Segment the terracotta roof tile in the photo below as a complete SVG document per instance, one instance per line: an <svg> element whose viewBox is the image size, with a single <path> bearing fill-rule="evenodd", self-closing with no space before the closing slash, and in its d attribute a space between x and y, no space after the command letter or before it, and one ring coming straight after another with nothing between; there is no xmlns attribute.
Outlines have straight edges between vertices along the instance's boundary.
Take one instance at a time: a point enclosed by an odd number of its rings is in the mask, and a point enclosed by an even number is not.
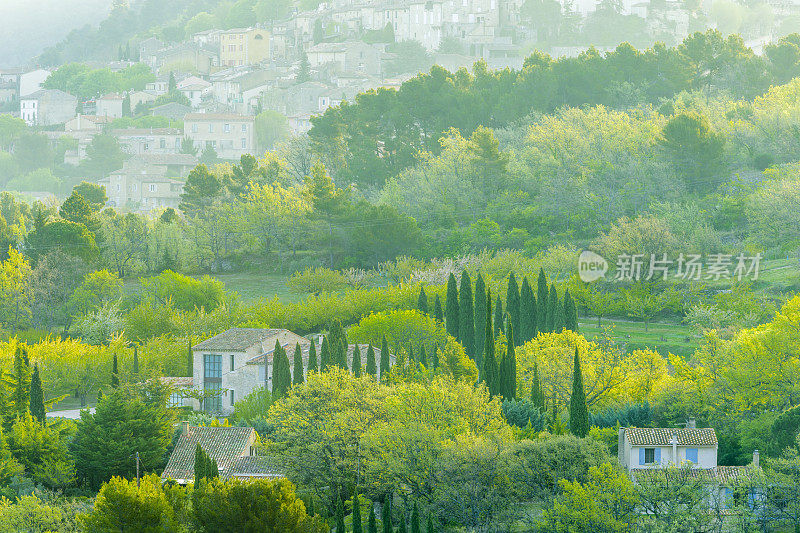
<svg viewBox="0 0 800 533"><path fill-rule="evenodd" d="M278 334L282 330L278 329L248 328L231 328L192 347L193 350L214 350L237 351L243 351L254 345Z"/></svg>
<svg viewBox="0 0 800 533"><path fill-rule="evenodd" d="M181 435L174 449L162 474L162 479L192 480L194 475L194 462L197 443L208 454L211 459L216 460L221 473L226 474L241 456L250 454L249 447L256 437L254 429L249 427L205 427L189 426L188 434Z"/></svg>
<svg viewBox="0 0 800 533"><path fill-rule="evenodd" d="M702 446L716 446L718 442L715 432L713 428L625 428L625 433L629 442L633 446L645 446L649 445L658 446L670 446L672 437L677 437L677 444L683 446L691 445Z"/></svg>
<svg viewBox="0 0 800 533"><path fill-rule="evenodd" d="M234 477L239 478L277 478L284 477L284 474L275 468L273 459L265 456L243 456L236 460L234 464L226 475L226 478Z"/></svg>

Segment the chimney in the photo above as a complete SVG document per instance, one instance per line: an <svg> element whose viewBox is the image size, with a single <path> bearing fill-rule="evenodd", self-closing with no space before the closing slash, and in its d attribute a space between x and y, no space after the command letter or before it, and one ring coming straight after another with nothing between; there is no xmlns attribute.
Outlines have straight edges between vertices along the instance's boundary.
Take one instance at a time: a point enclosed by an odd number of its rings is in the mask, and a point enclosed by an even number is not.
<svg viewBox="0 0 800 533"><path fill-rule="evenodd" d="M189 422L187 421L182 421L181 424L181 434L184 435L188 435L189 433Z"/></svg>
<svg viewBox="0 0 800 533"><path fill-rule="evenodd" d="M757 449L753 451L753 458L752 463L755 468L758 468L760 465L760 453Z"/></svg>
<svg viewBox="0 0 800 533"><path fill-rule="evenodd" d="M689 417L686 424L686 428L689 429L694 429L697 427L696 424L696 419L693 417Z"/></svg>

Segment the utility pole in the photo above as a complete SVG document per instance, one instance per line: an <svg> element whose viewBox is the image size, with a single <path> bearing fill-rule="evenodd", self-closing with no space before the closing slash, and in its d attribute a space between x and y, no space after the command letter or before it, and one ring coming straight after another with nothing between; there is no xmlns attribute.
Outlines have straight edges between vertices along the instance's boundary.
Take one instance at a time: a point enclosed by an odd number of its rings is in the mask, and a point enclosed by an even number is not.
<svg viewBox="0 0 800 533"><path fill-rule="evenodd" d="M140 458L138 450L135 454L136 464L136 474L137 488L141 487L140 486Z"/></svg>

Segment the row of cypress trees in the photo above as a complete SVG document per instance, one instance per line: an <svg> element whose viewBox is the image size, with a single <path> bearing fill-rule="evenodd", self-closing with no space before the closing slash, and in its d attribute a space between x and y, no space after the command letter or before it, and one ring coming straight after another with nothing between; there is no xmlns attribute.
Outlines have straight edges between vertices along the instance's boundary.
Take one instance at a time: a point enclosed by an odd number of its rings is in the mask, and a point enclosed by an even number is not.
<svg viewBox="0 0 800 533"><path fill-rule="evenodd" d="M559 332L565 329L578 331L577 309L568 289L559 297L555 284L548 286L544 271L540 268L536 294L525 276L520 289L513 271L509 276L504 312L501 297L496 298L492 333L506 332L509 324L515 331L515 347L524 344L540 333ZM468 272L462 271L460 285L452 272L448 279L444 313L438 294L435 299L434 316L437 320L444 323L448 334L460 342L468 355L475 360L479 368L483 366L486 332L484 325L487 319L492 319L491 299L487 299L488 290L481 274L477 276L474 287ZM422 286L418 299L418 309L426 315L429 311L427 294Z"/></svg>
<svg viewBox="0 0 800 533"><path fill-rule="evenodd" d="M28 410L40 423L44 424L46 419L42 384L37 364L31 369L27 349L22 345L17 345L14 355L11 372L6 377L0 370L0 380L2 387L0 391L0 414L6 425L10 425L17 416L22 415ZM7 392L6 386L10 386L10 391Z"/></svg>
<svg viewBox="0 0 800 533"><path fill-rule="evenodd" d="M401 513L397 530L394 526L392 516L391 497L386 497L381 514L382 522L382 533L423 533L418 504L415 501L409 522L407 522L405 513ZM358 503L359 499L357 488L353 494L352 533L364 533L365 531L361 516L361 510ZM335 533L343 533L347 531L344 521L344 513L342 501L338 497L335 518ZM374 506L370 504L370 512L368 517L366 533L378 533L377 519L374 510ZM428 514L425 533L435 533L432 516Z"/></svg>

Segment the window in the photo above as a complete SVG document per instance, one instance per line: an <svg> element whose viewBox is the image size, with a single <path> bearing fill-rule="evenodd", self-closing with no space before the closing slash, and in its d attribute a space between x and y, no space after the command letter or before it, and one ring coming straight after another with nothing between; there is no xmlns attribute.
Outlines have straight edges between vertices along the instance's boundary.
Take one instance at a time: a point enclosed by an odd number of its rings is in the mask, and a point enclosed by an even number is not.
<svg viewBox="0 0 800 533"><path fill-rule="evenodd" d="M242 149L246 149L247 147L247 140L246 138L242 138L241 141L241 147Z"/></svg>
<svg viewBox="0 0 800 533"><path fill-rule="evenodd" d="M214 354L204 354L204 390L206 393L204 408L207 411L221 411L221 362L222 356Z"/></svg>
<svg viewBox="0 0 800 533"><path fill-rule="evenodd" d="M166 148L166 139L162 138L161 137L159 145L160 145L161 150L162 149Z"/></svg>
<svg viewBox="0 0 800 533"><path fill-rule="evenodd" d="M149 192L156 192L157 187L156 184L149 184Z"/></svg>
<svg viewBox="0 0 800 533"><path fill-rule="evenodd" d="M209 133L213 133L214 131L214 127L213 123L210 123L208 129Z"/></svg>
<svg viewBox="0 0 800 533"><path fill-rule="evenodd" d="M660 464L660 456L661 448L639 448L639 465L645 465Z"/></svg>
<svg viewBox="0 0 800 533"><path fill-rule="evenodd" d="M235 402L235 391L232 389L229 390L230 394L230 406L234 406Z"/></svg>
<svg viewBox="0 0 800 533"><path fill-rule="evenodd" d="M223 129L224 133L230 133L230 124L225 123Z"/></svg>
<svg viewBox="0 0 800 533"><path fill-rule="evenodd" d="M192 124L191 129L193 133L197 133L198 131L198 125L196 124Z"/></svg>
<svg viewBox="0 0 800 533"><path fill-rule="evenodd" d="M167 407L173 408L182 406L182 396L180 392L173 392L170 396L168 400Z"/></svg>
<svg viewBox="0 0 800 533"><path fill-rule="evenodd" d="M241 126L241 130L242 132L246 132L247 130L247 126L246 124L242 124Z"/></svg>
<svg viewBox="0 0 800 533"><path fill-rule="evenodd" d="M688 461L694 463L698 463L698 449L696 448L687 448L686 451L686 461Z"/></svg>
<svg viewBox="0 0 800 533"><path fill-rule="evenodd" d="M232 353L230 356L230 370L231 372L234 370L235 362L235 357Z"/></svg>
<svg viewBox="0 0 800 533"><path fill-rule="evenodd" d="M213 379L221 379L221 355L205 354L204 357L204 377L206 380Z"/></svg>
<svg viewBox="0 0 800 533"><path fill-rule="evenodd" d="M221 393L221 382L206 382L204 385L205 396L204 401L204 411L218 412L221 411L222 402Z"/></svg>

